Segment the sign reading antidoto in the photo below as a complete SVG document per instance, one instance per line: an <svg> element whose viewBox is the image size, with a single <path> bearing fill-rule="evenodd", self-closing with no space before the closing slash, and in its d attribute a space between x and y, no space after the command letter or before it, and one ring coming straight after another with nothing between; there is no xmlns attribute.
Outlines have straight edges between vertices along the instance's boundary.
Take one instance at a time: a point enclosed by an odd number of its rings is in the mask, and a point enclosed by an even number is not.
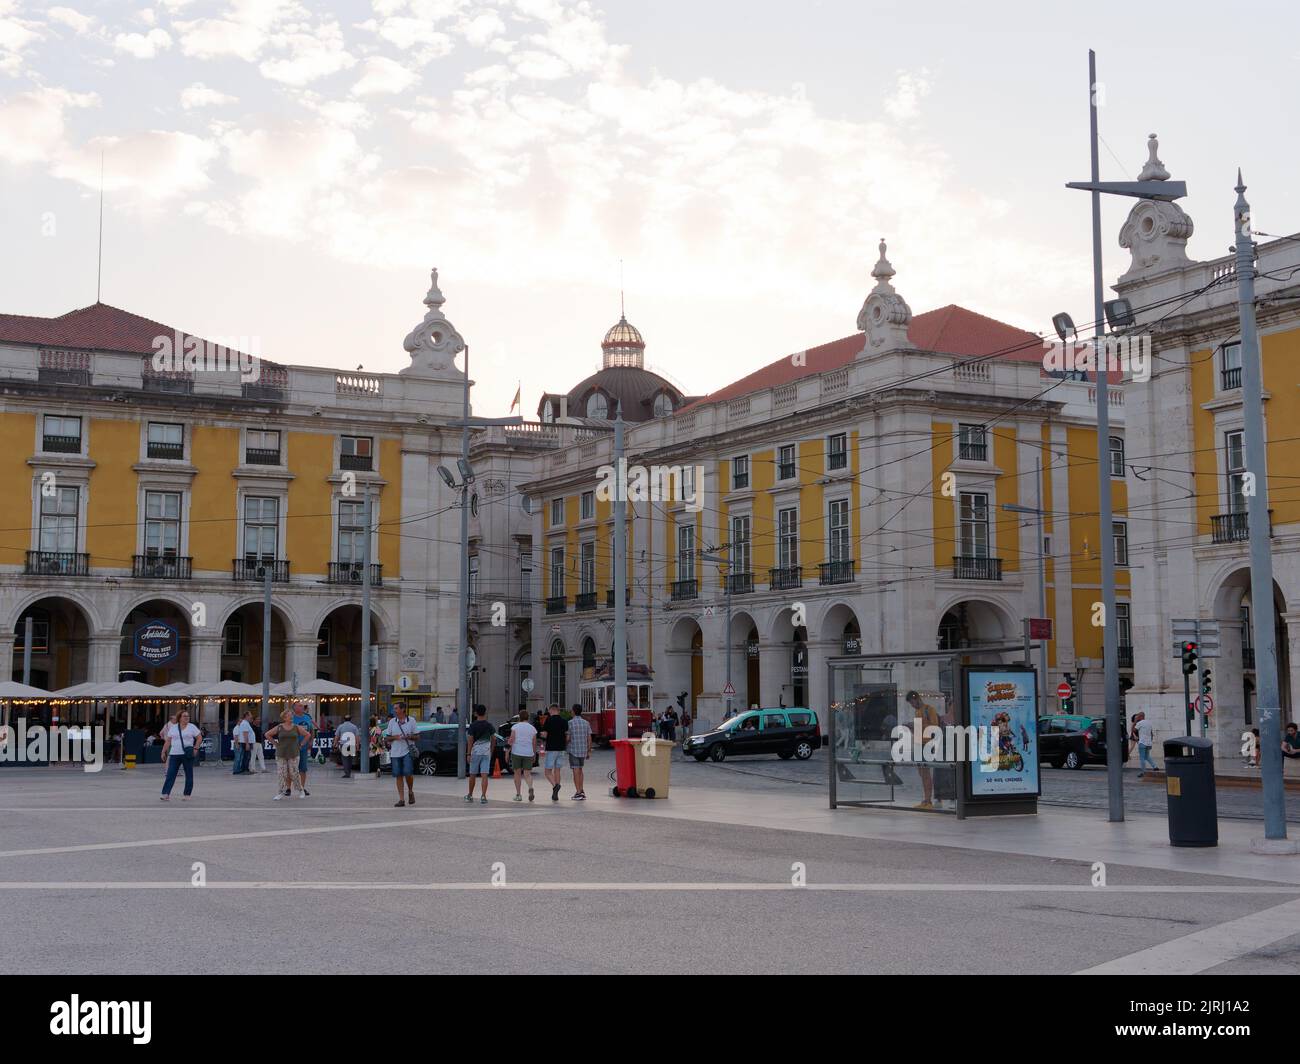
<svg viewBox="0 0 1300 1064"><path fill-rule="evenodd" d="M142 624L135 632L133 652L135 659L154 667L163 666L177 659L180 649L179 631L173 624L160 620L150 620Z"/></svg>

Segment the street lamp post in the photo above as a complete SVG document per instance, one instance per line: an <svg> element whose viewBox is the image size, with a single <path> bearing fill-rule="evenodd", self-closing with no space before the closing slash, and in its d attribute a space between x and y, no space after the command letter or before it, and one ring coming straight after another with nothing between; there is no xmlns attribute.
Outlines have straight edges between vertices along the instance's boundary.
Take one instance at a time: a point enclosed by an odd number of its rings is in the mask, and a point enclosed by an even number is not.
<svg viewBox="0 0 1300 1064"><path fill-rule="evenodd" d="M1119 182L1102 182L1099 178L1099 151L1096 53L1089 49L1090 148L1090 181L1067 183L1066 187L1091 192L1094 311L1095 386L1097 413L1103 626L1103 651L1106 725L1109 736L1121 735L1115 611L1116 601L1112 502L1109 462L1109 429L1108 362L1103 353L1105 310L1102 255L1100 198L1102 193L1154 200L1172 201L1186 195L1185 182L1164 180L1143 180ZM1122 744L1110 741L1107 746L1109 821L1123 821Z"/></svg>

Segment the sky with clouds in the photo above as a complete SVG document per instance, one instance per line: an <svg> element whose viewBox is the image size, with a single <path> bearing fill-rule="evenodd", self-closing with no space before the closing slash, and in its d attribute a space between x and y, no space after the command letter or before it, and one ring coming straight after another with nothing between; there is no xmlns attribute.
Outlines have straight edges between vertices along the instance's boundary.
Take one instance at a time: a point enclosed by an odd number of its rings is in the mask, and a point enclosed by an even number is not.
<svg viewBox="0 0 1300 1064"><path fill-rule="evenodd" d="M1140 5L812 0L166 0L154 2L0 0L0 312L52 315L94 302L101 158L105 200L103 301L203 334L260 337L262 354L275 360L394 372L408 363L400 341L422 315L429 267L438 266L448 316L472 345L478 412L504 414L519 381L530 417L541 391L567 389L598 366L600 337L618 316L621 275L630 318L647 337L647 361L693 394L712 390L781 355L852 333L882 235L914 314L953 302L1040 332L1062 308L1087 321L1091 299L1088 197L1062 186L1087 176L1087 47L1099 50L1103 179L1136 178L1153 130L1172 176L1189 181L1193 257L1219 257L1230 242L1235 167L1244 167L1258 228L1275 234L1300 231L1295 75L1300 62L1300 17L1289 3ZM1128 257L1115 243L1126 205L1105 204L1107 276L1123 273Z"/></svg>

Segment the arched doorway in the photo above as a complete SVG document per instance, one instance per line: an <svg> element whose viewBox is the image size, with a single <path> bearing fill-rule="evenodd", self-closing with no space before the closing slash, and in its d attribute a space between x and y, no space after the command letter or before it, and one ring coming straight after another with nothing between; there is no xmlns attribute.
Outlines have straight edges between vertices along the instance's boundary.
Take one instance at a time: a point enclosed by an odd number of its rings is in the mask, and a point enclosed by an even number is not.
<svg viewBox="0 0 1300 1064"><path fill-rule="evenodd" d="M1221 658L1202 658L1200 665L1211 670L1213 677L1213 693L1216 702L1215 715L1230 734L1237 724L1250 727L1258 726L1258 715L1255 708L1257 659L1254 633L1255 609L1251 594L1249 568L1240 568L1227 575L1213 598L1213 612L1220 625ZM1280 699L1283 723L1294 720L1291 698L1289 643L1285 595L1275 580L1271 605ZM1193 678L1193 688L1198 687L1199 675Z"/></svg>
<svg viewBox="0 0 1300 1064"><path fill-rule="evenodd" d="M771 642L779 651L779 704L787 706L808 706L808 632L806 626L794 624L794 611L787 608L780 611L773 622Z"/></svg>
<svg viewBox="0 0 1300 1064"><path fill-rule="evenodd" d="M31 617L33 624L30 685L46 690L57 690L85 682L89 679L89 650L90 622L82 608L72 600L56 596L51 596L39 600L22 612L15 625L11 678L21 682L23 677L26 619Z"/></svg>
<svg viewBox="0 0 1300 1064"><path fill-rule="evenodd" d="M954 604L944 612L939 622L937 632L937 650L959 650L1015 641L1016 637L1009 619L1000 607L981 600L964 600Z"/></svg>
<svg viewBox="0 0 1300 1064"><path fill-rule="evenodd" d="M732 659L731 676L736 693L730 701L732 709L738 711L749 708L760 701L759 634L755 619L748 612L738 611L732 614L730 630L729 649Z"/></svg>
<svg viewBox="0 0 1300 1064"><path fill-rule="evenodd" d="M327 679L360 689L362 678L362 611L358 604L346 604L335 608L326 615L317 631L316 678ZM379 620L372 611L370 629L370 643L373 648L381 642L384 634ZM372 666L372 691L379 678Z"/></svg>
<svg viewBox="0 0 1300 1064"><path fill-rule="evenodd" d="M260 683L263 675L263 610L261 602L250 602L232 611L223 622L220 673L220 678L249 683ZM286 620L277 607L271 606L271 648L268 673L272 684L286 679L286 649L289 629Z"/></svg>
<svg viewBox="0 0 1300 1064"><path fill-rule="evenodd" d="M568 704L568 697L565 648L562 640L557 638L551 644L547 664L548 679L547 692L547 705L564 706Z"/></svg>
<svg viewBox="0 0 1300 1064"><path fill-rule="evenodd" d="M675 623L668 634L667 661L662 691L667 697L669 703L677 705L681 696L685 695L685 708L693 718L698 717L697 706L698 699L703 689L703 635L699 623L692 617L681 617Z"/></svg>
<svg viewBox="0 0 1300 1064"><path fill-rule="evenodd" d="M598 658L596 644L593 638L588 637L583 640L582 647L582 666L584 678L588 677L587 670L596 668Z"/></svg>
<svg viewBox="0 0 1300 1064"><path fill-rule="evenodd" d="M118 667L119 679L134 680L155 686L187 681L190 674L191 650L191 635L188 610L167 600L150 600L136 606L130 610L120 626L121 644ZM163 661L169 650L175 655L169 660Z"/></svg>
<svg viewBox="0 0 1300 1064"><path fill-rule="evenodd" d="M852 655L861 653L861 631L855 612L846 604L838 603L828 610L822 621L820 639L829 644L828 655Z"/></svg>
<svg viewBox="0 0 1300 1064"><path fill-rule="evenodd" d="M529 679L532 671L531 652L531 645L526 645L517 653L515 661L516 683L514 689L514 700L520 713L526 711L527 705L527 695L522 688L524 680ZM507 710L510 703L507 701Z"/></svg>

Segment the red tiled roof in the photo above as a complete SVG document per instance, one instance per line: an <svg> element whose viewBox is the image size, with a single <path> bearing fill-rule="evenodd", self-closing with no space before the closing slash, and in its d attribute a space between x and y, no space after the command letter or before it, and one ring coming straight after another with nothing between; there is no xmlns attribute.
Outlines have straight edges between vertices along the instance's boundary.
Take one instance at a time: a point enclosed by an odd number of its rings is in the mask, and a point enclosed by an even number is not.
<svg viewBox="0 0 1300 1064"><path fill-rule="evenodd" d="M1044 352L1042 337L955 305L947 306L915 316L909 325L908 336L917 349L940 352L966 358L997 354L1009 360L1040 362ZM788 355L700 399L696 403L712 403L779 386L804 377L835 369L852 362L862 349L865 340L861 332L808 350L803 365L796 366Z"/></svg>
<svg viewBox="0 0 1300 1064"><path fill-rule="evenodd" d="M161 336L171 337L179 331L183 339L191 334L103 303L98 303L52 318L45 318L0 313L0 342L50 347L134 353L149 355L155 353L154 338Z"/></svg>

